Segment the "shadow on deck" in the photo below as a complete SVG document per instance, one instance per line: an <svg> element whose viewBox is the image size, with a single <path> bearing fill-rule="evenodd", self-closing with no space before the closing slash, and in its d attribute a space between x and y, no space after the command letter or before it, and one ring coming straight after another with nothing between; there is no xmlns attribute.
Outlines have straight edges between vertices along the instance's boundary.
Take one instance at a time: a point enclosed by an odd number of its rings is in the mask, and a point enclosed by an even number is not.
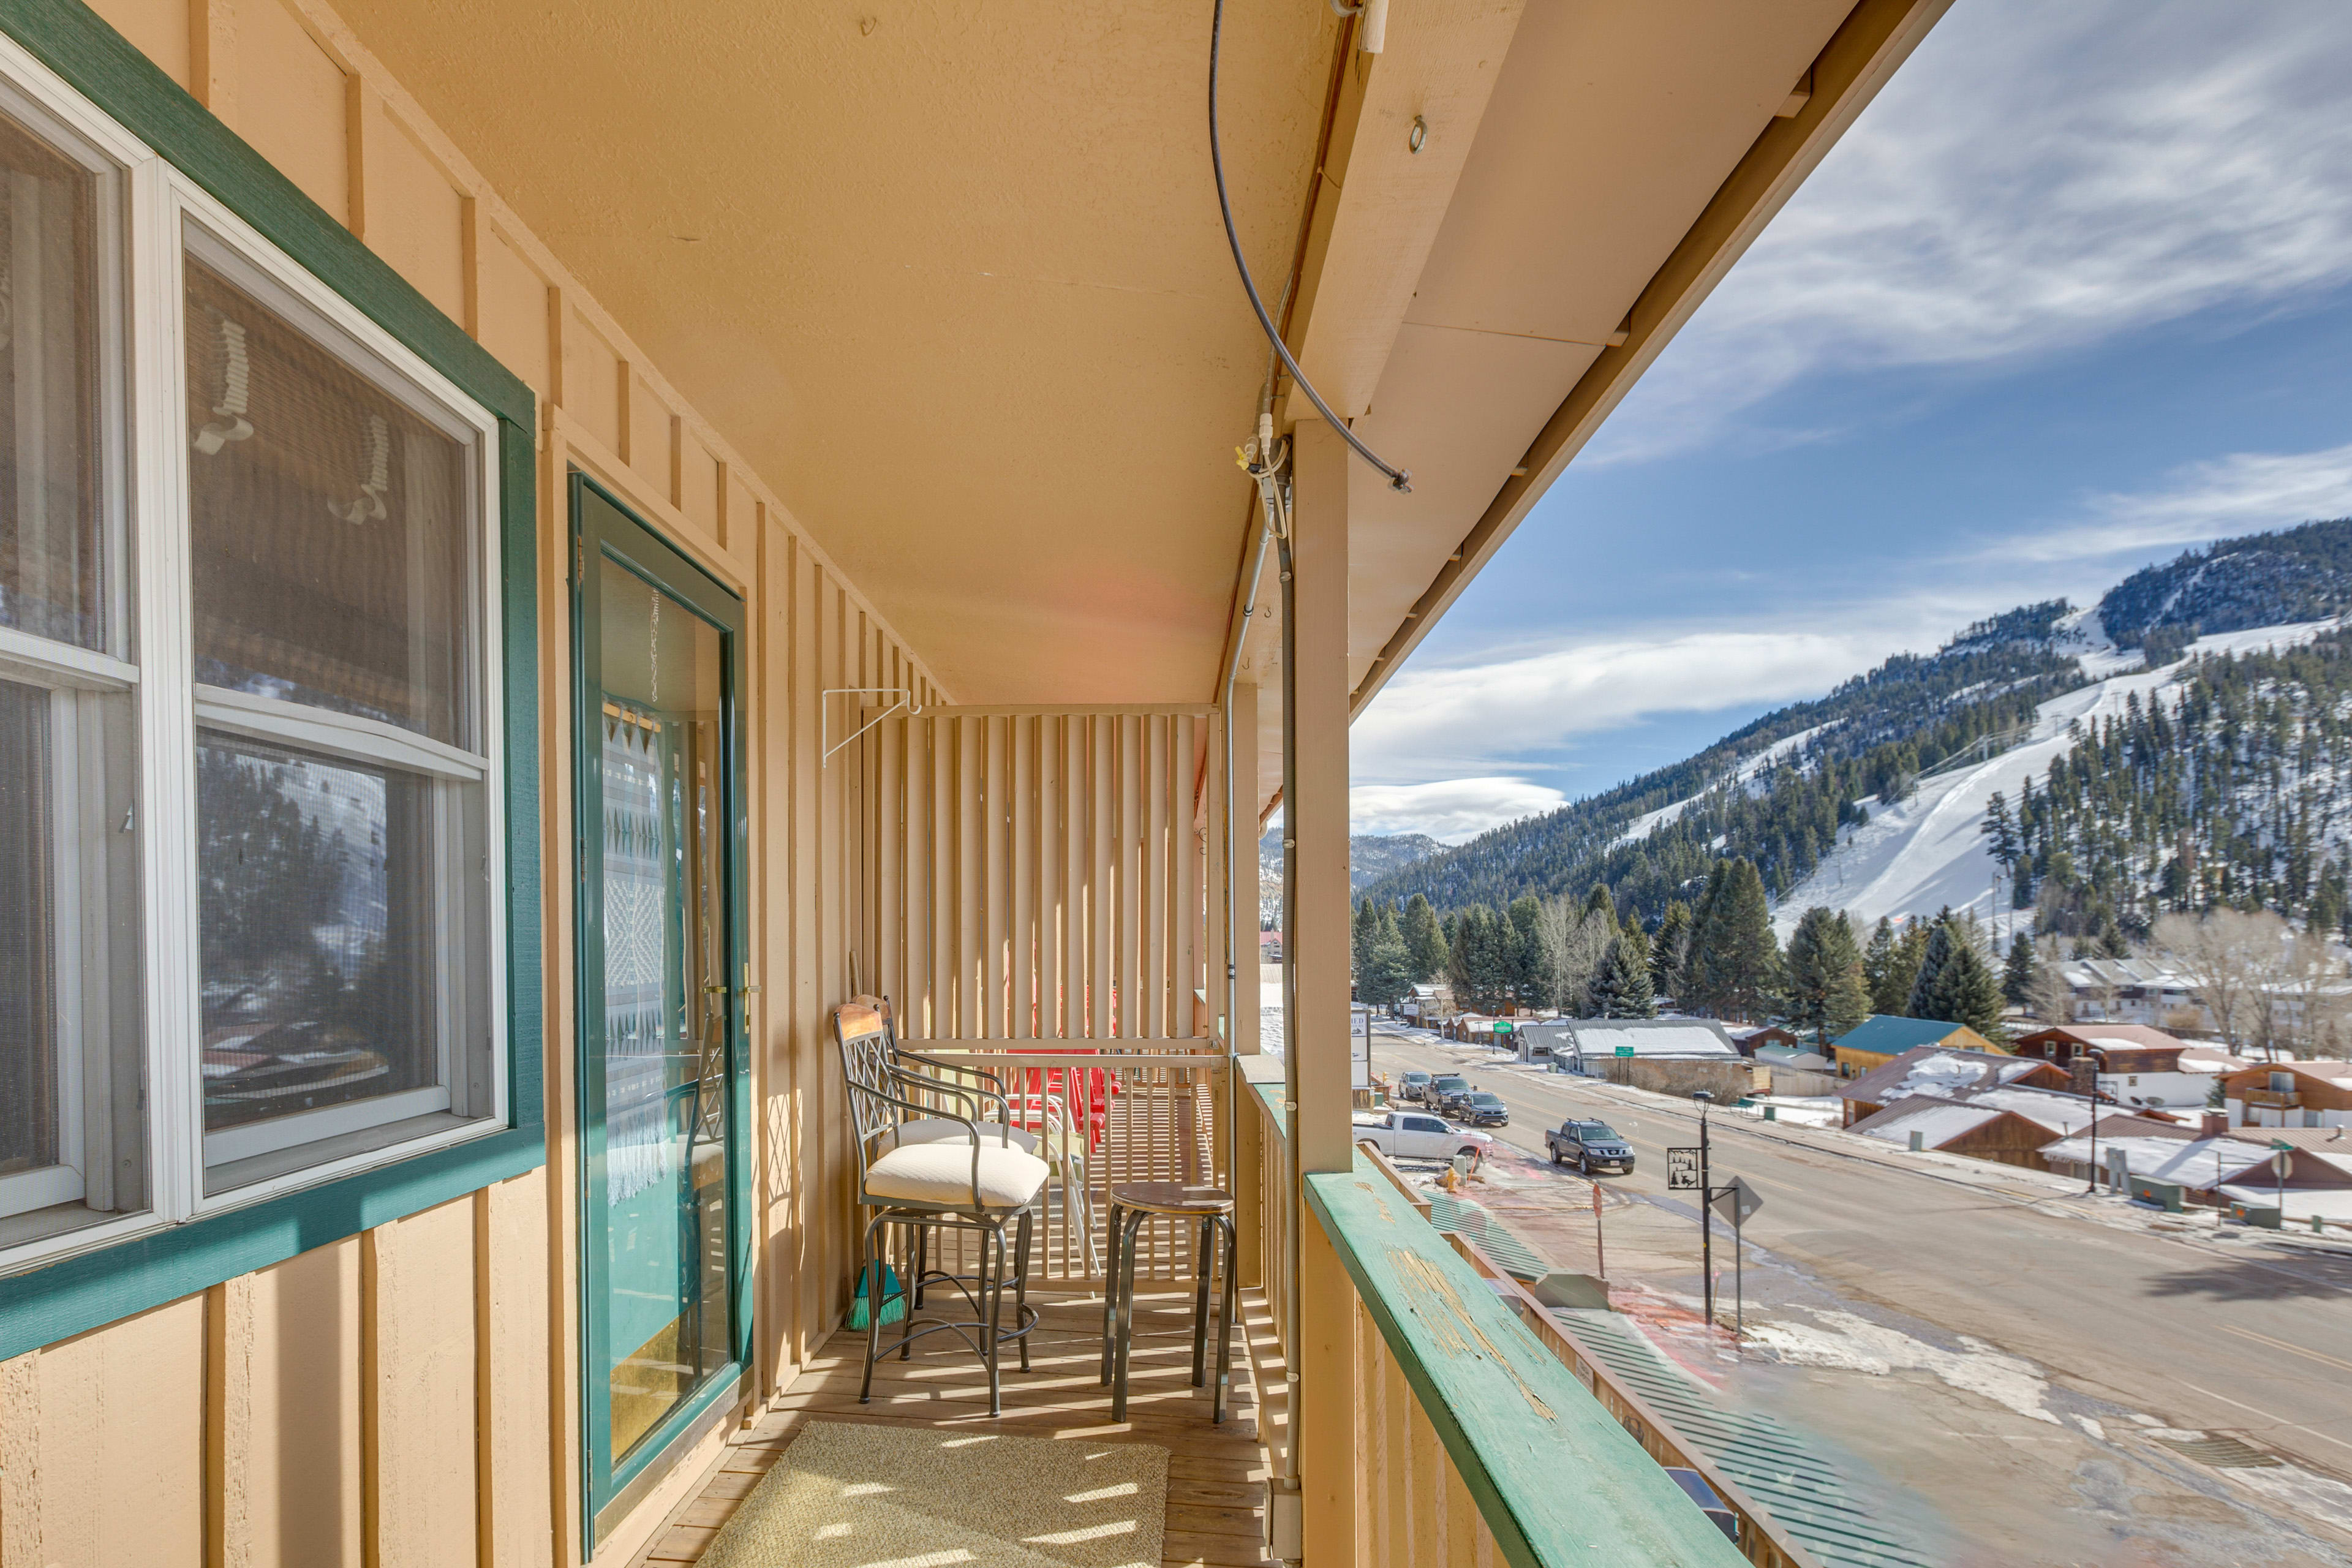
<svg viewBox="0 0 2352 1568"><path fill-rule="evenodd" d="M1251 1363L1277 1356L1264 1298L1244 1291L1242 1324L1256 1354L1246 1354L1236 1333L1229 1415L1223 1426L1211 1424L1211 1390L1190 1384L1192 1293L1164 1288L1137 1298L1128 1423L1109 1421L1110 1392L1100 1384L1100 1296L1032 1293L1043 1314L1032 1340L1033 1371L1024 1374L1008 1348L1003 1379L1003 1415L988 1416L985 1376L976 1359L947 1335L919 1342L909 1361L890 1354L877 1365L872 1403L858 1404L864 1333L838 1331L764 1416L732 1443L694 1496L667 1524L641 1561L651 1568L697 1563L730 1516L760 1482L806 1422L817 1420L953 1428L1032 1437L1145 1442L1166 1447L1171 1454L1163 1563L1263 1568L1261 1505L1268 1462L1260 1426L1276 1425L1258 1394Z"/></svg>

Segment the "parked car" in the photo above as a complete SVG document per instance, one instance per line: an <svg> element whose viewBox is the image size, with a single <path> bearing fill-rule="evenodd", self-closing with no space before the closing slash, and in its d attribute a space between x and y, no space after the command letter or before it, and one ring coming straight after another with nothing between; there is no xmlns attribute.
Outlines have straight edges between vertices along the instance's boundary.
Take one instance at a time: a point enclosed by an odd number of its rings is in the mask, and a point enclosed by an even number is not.
<svg viewBox="0 0 2352 1568"><path fill-rule="evenodd" d="M1425 1087L1419 1101L1431 1110L1444 1114L1448 1101L1456 1094L1469 1092L1470 1087L1467 1079L1458 1075L1439 1075Z"/></svg>
<svg viewBox="0 0 2352 1568"><path fill-rule="evenodd" d="M1635 1156L1629 1143L1603 1121L1570 1120L1545 1135L1553 1164L1574 1163L1580 1173L1589 1173L1596 1170L1613 1170L1629 1173L1634 1169Z"/></svg>
<svg viewBox="0 0 2352 1568"><path fill-rule="evenodd" d="M1474 1090L1468 1094L1457 1097L1452 1105L1451 1113L1456 1121L1473 1126L1504 1126L1509 1123L1509 1111L1507 1103L1497 1095L1489 1091Z"/></svg>
<svg viewBox="0 0 2352 1568"><path fill-rule="evenodd" d="M1360 1113L1354 1120L1353 1137L1360 1142L1368 1142L1392 1159L1450 1160L1460 1154L1482 1156L1491 1148L1494 1140L1486 1133L1450 1127L1442 1118L1423 1110L1396 1110L1382 1113Z"/></svg>
<svg viewBox="0 0 2352 1568"><path fill-rule="evenodd" d="M1395 1098L1401 1101L1416 1102L1422 1100L1424 1091L1432 1081L1433 1074L1422 1071L1406 1071L1401 1075Z"/></svg>

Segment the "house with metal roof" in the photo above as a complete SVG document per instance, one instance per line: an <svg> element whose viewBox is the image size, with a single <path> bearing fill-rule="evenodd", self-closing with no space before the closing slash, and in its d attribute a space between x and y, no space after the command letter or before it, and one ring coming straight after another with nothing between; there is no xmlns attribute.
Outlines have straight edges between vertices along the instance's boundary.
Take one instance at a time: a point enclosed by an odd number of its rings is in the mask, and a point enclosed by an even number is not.
<svg viewBox="0 0 2352 1568"><path fill-rule="evenodd" d="M2002 1048L1966 1025L1944 1021L1911 1018L1899 1016L1874 1015L1831 1044L1841 1072L1854 1077L1882 1066L1906 1051L1925 1047L1944 1047L2006 1054Z"/></svg>
<svg viewBox="0 0 2352 1568"><path fill-rule="evenodd" d="M2072 1092L2072 1077L2052 1063L1987 1051L1925 1045L1907 1049L1840 1087L1838 1094L1844 1107L1843 1124L1849 1127L1892 1104L1916 1095L1949 1096L1960 1092L2011 1087Z"/></svg>

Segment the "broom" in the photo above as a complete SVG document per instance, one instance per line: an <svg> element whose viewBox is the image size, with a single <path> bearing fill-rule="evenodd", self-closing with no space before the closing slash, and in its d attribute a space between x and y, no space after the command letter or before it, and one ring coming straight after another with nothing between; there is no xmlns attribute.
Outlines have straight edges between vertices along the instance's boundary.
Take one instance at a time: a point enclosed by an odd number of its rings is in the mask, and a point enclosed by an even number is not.
<svg viewBox="0 0 2352 1568"><path fill-rule="evenodd" d="M886 1325L899 1321L906 1315L906 1302L904 1293L895 1270L886 1264L882 1270L882 1287L883 1303L879 1322ZM847 1327L856 1331L868 1327L868 1306L866 1296L867 1271L861 1269L855 1299Z"/></svg>

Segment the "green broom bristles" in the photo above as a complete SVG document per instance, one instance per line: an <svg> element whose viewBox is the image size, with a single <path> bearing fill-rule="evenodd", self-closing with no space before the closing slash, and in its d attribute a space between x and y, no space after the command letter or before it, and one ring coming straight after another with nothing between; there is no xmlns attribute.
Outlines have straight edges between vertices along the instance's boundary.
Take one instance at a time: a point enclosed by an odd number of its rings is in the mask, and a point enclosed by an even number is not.
<svg viewBox="0 0 2352 1568"><path fill-rule="evenodd" d="M907 1309L904 1292L895 1270L886 1264L883 1269L883 1306L879 1321L886 1326L897 1322L905 1317ZM865 1330L868 1325L868 1308L866 1297L867 1270L861 1270L848 1327L853 1330Z"/></svg>

